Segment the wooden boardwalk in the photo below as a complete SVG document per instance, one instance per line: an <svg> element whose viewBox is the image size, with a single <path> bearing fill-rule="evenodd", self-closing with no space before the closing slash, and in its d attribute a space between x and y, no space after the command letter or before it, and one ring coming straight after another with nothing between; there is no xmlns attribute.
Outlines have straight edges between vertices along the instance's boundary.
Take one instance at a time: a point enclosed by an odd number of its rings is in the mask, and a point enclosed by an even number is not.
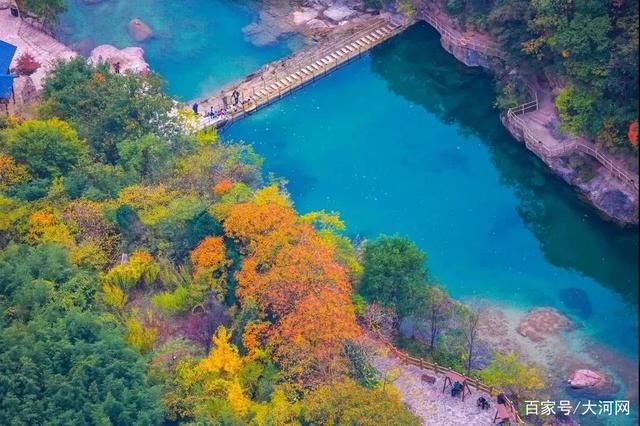
<svg viewBox="0 0 640 426"><path fill-rule="evenodd" d="M398 23L383 17L372 19L372 20L354 33L329 43L304 49L283 60L277 61L264 67L259 71L248 76L241 82L225 88L216 96L196 101L198 105L198 111L201 115L198 128L221 127L231 123L330 73L404 30L409 23Z"/></svg>
<svg viewBox="0 0 640 426"><path fill-rule="evenodd" d="M534 100L510 109L506 112L506 119L521 135L526 147L542 159L564 156L576 151L589 155L597 161L622 183L636 193L639 189L639 178L637 174L632 173L610 156L606 151L599 149L592 143L581 138L574 138L558 143L553 137L549 137L549 131L546 127L543 119L538 118L539 106L537 95L534 90Z"/></svg>
<svg viewBox="0 0 640 426"><path fill-rule="evenodd" d="M487 57L496 57L504 60L505 55L498 44L490 40L482 40L478 41L478 34L467 34L459 32L439 19L428 10L426 8L418 9L418 18L423 20L431 25L439 33L442 38L459 47L471 50L482 54Z"/></svg>

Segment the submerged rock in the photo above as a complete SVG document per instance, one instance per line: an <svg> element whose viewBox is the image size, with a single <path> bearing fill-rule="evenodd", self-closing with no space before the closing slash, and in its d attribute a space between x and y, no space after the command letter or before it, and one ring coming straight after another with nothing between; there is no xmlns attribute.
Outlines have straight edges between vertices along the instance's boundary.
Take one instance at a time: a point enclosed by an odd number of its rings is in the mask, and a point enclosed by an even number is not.
<svg viewBox="0 0 640 426"><path fill-rule="evenodd" d="M128 26L128 30L131 37L138 42L142 42L152 37L153 36L153 32L149 26L141 20L136 17L129 22Z"/></svg>
<svg viewBox="0 0 640 426"><path fill-rule="evenodd" d="M92 50L88 60L93 63L106 62L112 65L118 62L120 63L120 72L124 73L125 72L143 73L149 71L149 66L144 57L144 49L137 47L130 47L123 49L119 49L111 45L101 45Z"/></svg>
<svg viewBox="0 0 640 426"><path fill-rule="evenodd" d="M584 290L577 288L568 288L566 289L562 289L559 293L563 303L567 308L583 318L587 318L591 316L592 310L592 306L587 294Z"/></svg>
<svg viewBox="0 0 640 426"><path fill-rule="evenodd" d="M538 308L530 310L526 316L521 321L516 329L519 334L526 337L535 342L539 342L543 340L548 336L557 334L563 331L568 331L574 329L575 325L565 316L556 309L548 307Z"/></svg>
<svg viewBox="0 0 640 426"><path fill-rule="evenodd" d="M615 219L624 222L632 222L637 215L635 202L628 194L617 189L604 190L601 194L595 196L594 204Z"/></svg>

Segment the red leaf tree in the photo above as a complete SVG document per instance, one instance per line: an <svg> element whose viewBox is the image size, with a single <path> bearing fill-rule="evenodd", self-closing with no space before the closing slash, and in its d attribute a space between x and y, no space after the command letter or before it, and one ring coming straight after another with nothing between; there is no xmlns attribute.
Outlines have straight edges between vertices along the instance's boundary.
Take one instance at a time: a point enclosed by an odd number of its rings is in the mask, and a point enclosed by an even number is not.
<svg viewBox="0 0 640 426"><path fill-rule="evenodd" d="M14 70L18 75L28 76L32 74L38 70L41 66L39 62L35 59L33 55L25 52L17 58L16 63Z"/></svg>

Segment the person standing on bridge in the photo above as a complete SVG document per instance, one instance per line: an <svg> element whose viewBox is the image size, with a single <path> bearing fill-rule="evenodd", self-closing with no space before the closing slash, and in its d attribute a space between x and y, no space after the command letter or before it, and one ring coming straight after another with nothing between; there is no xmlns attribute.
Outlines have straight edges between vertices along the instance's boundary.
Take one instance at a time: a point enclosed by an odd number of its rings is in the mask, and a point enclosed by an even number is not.
<svg viewBox="0 0 640 426"><path fill-rule="evenodd" d="M198 103L196 102L192 105L192 109L195 114L198 114Z"/></svg>

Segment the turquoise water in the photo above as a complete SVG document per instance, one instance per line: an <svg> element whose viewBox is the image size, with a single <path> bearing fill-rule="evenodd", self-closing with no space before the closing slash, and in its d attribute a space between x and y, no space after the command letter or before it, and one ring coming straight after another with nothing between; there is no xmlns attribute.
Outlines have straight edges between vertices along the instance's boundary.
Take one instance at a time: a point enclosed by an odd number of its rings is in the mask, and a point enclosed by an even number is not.
<svg viewBox="0 0 640 426"><path fill-rule="evenodd" d="M353 236L370 239L381 233L407 235L428 253L429 272L457 297L482 297L520 307L555 306L575 318L598 341L637 357L637 232L620 229L604 222L535 158L505 132L492 105L492 78L479 69L467 69L440 48L436 34L425 25L420 25L374 50L372 54L232 126L225 133L225 137L250 142L266 160L266 169L286 178L297 208L303 212L317 209L338 210Z"/></svg>
<svg viewBox="0 0 640 426"><path fill-rule="evenodd" d="M578 334L637 362L638 231L621 229L600 219L569 187L554 176L502 128L492 104L494 96L491 77L481 70L466 68L441 49L437 34L426 25L417 25L352 64L237 123L224 132L225 138L249 141L265 159L266 170L286 179L297 209L303 212L322 209L339 211L353 237L374 238L381 233L406 235L427 252L430 275L445 285L455 297L464 298L481 297L513 307L555 306L583 326ZM128 20L138 16L154 28L158 36L144 45L148 62L167 79L172 93L187 99L216 88L258 68L263 63L287 54L296 45L286 41L267 47L256 47L246 40L240 29L256 18L253 6L216 0L204 2L185 0L178 2L106 0L100 5L84 6L74 3L64 18L62 29L67 40L77 42L90 36L96 44L109 42L120 47L132 45L125 30ZM189 12L189 6L199 5L199 12Z"/></svg>
<svg viewBox="0 0 640 426"><path fill-rule="evenodd" d="M81 53L85 54L99 44L111 44L119 48L139 46L145 50L145 57L152 69L166 78L169 84L168 89L172 95L188 100L210 93L228 83L256 70L262 65L285 56L300 45L300 40L292 36L269 46L257 47L245 38L242 28L256 20L257 14L255 4L248 2L237 2L221 0L189 0L171 1L149 0L103 0L95 4L88 4L83 0L68 0L70 10L62 16L58 32L59 37L68 44L79 46ZM129 36L127 28L129 21L134 18L140 18L154 30L154 37L144 43L137 43Z"/></svg>

